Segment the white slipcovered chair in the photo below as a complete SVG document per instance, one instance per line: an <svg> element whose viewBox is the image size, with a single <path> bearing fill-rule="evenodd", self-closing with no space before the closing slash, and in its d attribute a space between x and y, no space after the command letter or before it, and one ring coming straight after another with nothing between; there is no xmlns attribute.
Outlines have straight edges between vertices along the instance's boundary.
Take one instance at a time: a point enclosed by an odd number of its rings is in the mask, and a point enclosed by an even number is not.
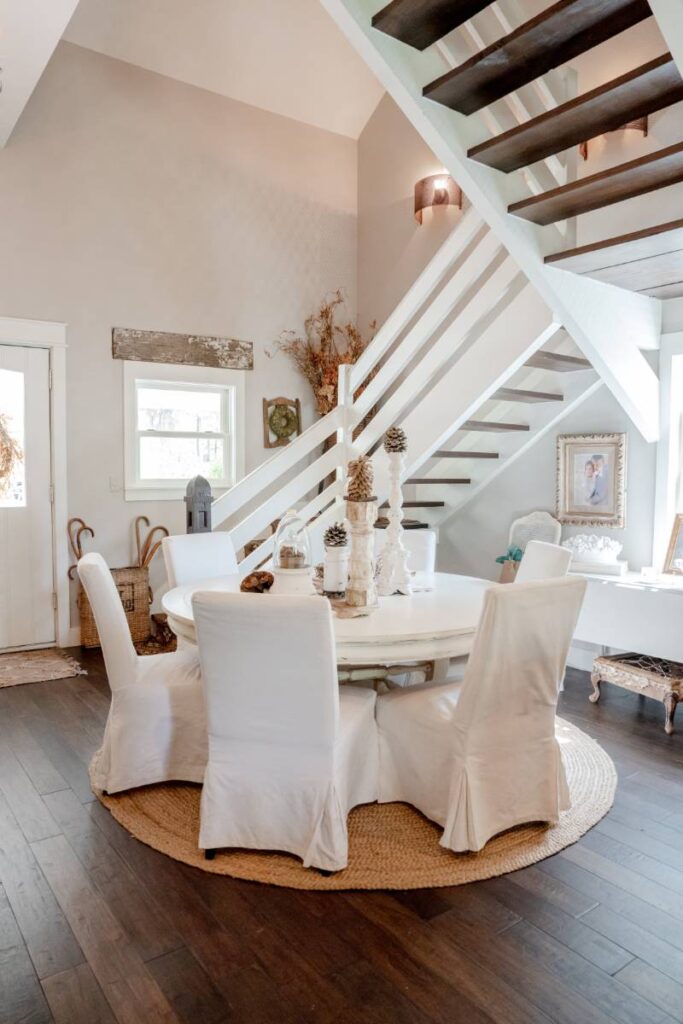
<svg viewBox="0 0 683 1024"><path fill-rule="evenodd" d="M223 531L177 535L165 537L162 546L169 588L233 574L238 571L235 549L229 534Z"/></svg>
<svg viewBox="0 0 683 1024"><path fill-rule="evenodd" d="M569 578L508 586L495 584L486 594L483 611L463 680L443 686L392 691L378 698L377 707L380 753L380 802L407 801L432 820L444 826L441 845L457 852L480 850L492 836L511 827L534 821L554 822L569 805L569 795L559 746L555 737L555 714L559 687L586 586L585 579Z"/></svg>
<svg viewBox="0 0 683 1024"><path fill-rule="evenodd" d="M524 583L532 581L563 577L567 575L573 554L567 549L559 545L536 540L530 540L526 547L515 578L515 583Z"/></svg>
<svg viewBox="0 0 683 1024"><path fill-rule="evenodd" d="M335 872L347 865L347 815L352 806L376 800L378 755L374 691L352 687L338 688L331 611L328 602L316 597L286 597L199 592L192 597L207 709L209 756L202 794L199 845L211 857L217 848L232 847L285 851L302 858L304 865Z"/></svg>
<svg viewBox="0 0 683 1024"><path fill-rule="evenodd" d="M402 540L408 554L408 569L415 573L433 574L435 570L436 558L436 531L428 529L412 529L403 531ZM386 542L386 529L375 529L375 557L379 556Z"/></svg>
<svg viewBox="0 0 683 1024"><path fill-rule="evenodd" d="M106 562L98 553L88 553L78 562L78 574L92 608L99 635L112 696L102 747L93 761L93 780L96 788L113 793L139 786L172 780L202 782L207 758L206 722L197 648L140 658L135 651L119 594Z"/></svg>

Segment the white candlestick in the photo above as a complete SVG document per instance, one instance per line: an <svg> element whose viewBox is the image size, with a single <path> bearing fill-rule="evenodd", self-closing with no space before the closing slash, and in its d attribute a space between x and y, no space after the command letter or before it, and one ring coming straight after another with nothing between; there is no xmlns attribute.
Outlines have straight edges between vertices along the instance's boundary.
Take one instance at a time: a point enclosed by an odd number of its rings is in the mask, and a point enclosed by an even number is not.
<svg viewBox="0 0 683 1024"><path fill-rule="evenodd" d="M381 567L378 582L378 593L382 596L389 596L396 593L408 595L413 593L407 564L408 554L403 543L402 506L403 502L401 480L405 459L404 452L392 452L388 454L390 491L389 496L388 524L386 531L386 541L381 553Z"/></svg>

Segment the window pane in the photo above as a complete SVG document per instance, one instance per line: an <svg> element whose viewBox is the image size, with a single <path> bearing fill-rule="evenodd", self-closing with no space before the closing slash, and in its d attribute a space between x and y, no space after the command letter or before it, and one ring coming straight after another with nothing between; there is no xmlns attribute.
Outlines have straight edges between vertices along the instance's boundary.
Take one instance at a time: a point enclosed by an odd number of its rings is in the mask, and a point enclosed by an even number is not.
<svg viewBox="0 0 683 1024"><path fill-rule="evenodd" d="M140 480L188 480L196 475L200 474L210 480L223 479L227 476L224 463L224 448L223 439L157 437L142 436L140 440Z"/></svg>
<svg viewBox="0 0 683 1024"><path fill-rule="evenodd" d="M137 390L138 430L149 430L191 432L221 432L221 392L217 391L183 390L179 388L152 388L138 385Z"/></svg>
<svg viewBox="0 0 683 1024"><path fill-rule="evenodd" d="M24 376L23 372L0 369L0 442L6 452L5 459L0 459L0 507L6 508L26 506L26 486L24 404ZM3 471L3 467L11 462L12 466L11 472Z"/></svg>

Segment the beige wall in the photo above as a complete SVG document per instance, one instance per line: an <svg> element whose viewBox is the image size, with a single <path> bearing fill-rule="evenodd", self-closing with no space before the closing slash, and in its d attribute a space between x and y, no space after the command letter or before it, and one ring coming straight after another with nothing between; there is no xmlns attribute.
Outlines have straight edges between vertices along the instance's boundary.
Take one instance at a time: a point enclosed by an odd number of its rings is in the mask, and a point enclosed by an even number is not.
<svg viewBox="0 0 683 1024"><path fill-rule="evenodd" d="M63 42L56 52L0 160L0 315L62 321L68 324L68 369L69 511L91 523L97 534L97 547L115 564L126 564L130 556L130 522L142 512L176 530L184 526L181 502L128 503L123 498L122 364L111 359L111 329L114 325L238 337L255 342L255 371L247 375L247 469L264 460L260 399L280 394L302 397L306 425L314 416L306 385L283 357L267 360L264 349L282 329L301 326L304 317L331 288L345 287L355 307L356 249L356 142L210 93Z"/></svg>
<svg viewBox="0 0 683 1024"><path fill-rule="evenodd" d="M422 227L414 220L414 184L421 178L440 171L442 166L390 97L385 94L360 136L358 148L358 313L361 327L373 319L383 322L448 235L460 215L456 208L426 210Z"/></svg>

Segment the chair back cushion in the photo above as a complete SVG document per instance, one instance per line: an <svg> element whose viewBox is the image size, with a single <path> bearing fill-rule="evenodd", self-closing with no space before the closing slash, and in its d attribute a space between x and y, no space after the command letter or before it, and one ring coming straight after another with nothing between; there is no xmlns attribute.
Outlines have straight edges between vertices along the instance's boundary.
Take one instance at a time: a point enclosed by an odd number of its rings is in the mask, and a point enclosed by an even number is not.
<svg viewBox="0 0 683 1024"><path fill-rule="evenodd" d="M136 675L138 658L133 645L128 624L119 593L105 559L99 553L89 553L82 557L78 563L79 578L84 588L93 612L101 644L111 691L133 683Z"/></svg>
<svg viewBox="0 0 683 1024"><path fill-rule="evenodd" d="M408 553L408 567L410 571L430 574L435 572L436 552L436 531L425 529L416 530L404 530L402 537L403 544ZM375 555L379 556L386 542L386 530L375 529Z"/></svg>
<svg viewBox="0 0 683 1024"><path fill-rule="evenodd" d="M210 751L218 753L228 744L257 747L264 758L277 748L331 753L337 726L339 704L331 612L329 603L317 597L278 597L274 595L232 594L200 591L194 594L192 601L206 698Z"/></svg>
<svg viewBox="0 0 683 1024"><path fill-rule="evenodd" d="M455 712L457 730L468 751L512 750L539 736L554 736L554 719L560 684L564 675L569 649L586 588L586 579L576 577L491 587L486 593L483 610L465 673L462 693Z"/></svg>
<svg viewBox="0 0 683 1024"><path fill-rule="evenodd" d="M536 580L544 580L566 576L571 562L572 555L570 551L562 546L536 540L530 540L527 545L516 576L516 582L524 583Z"/></svg>
<svg viewBox="0 0 683 1024"><path fill-rule="evenodd" d="M223 531L170 536L164 538L162 547L166 568L169 588L237 573L237 559L230 535Z"/></svg>

